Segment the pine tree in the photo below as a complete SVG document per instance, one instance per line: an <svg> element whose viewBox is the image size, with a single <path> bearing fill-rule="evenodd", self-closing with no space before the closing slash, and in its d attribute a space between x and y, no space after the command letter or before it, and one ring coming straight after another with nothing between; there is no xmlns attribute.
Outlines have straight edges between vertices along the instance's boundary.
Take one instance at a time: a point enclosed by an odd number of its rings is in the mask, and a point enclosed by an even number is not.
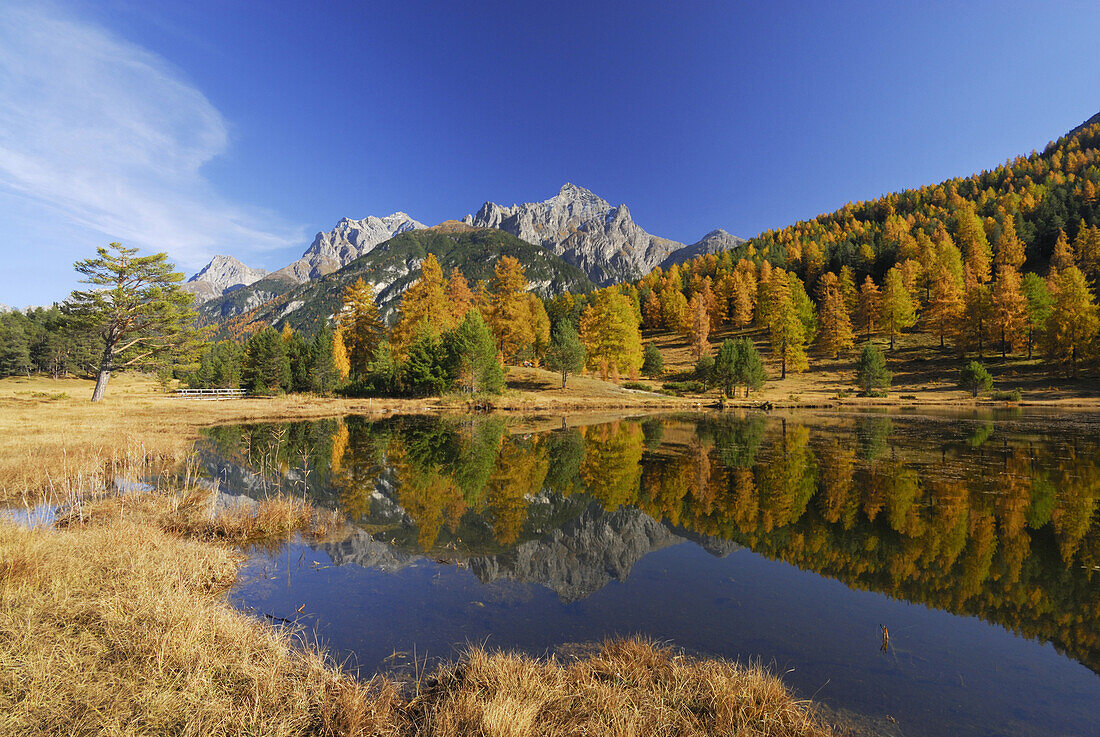
<svg viewBox="0 0 1100 737"><path fill-rule="evenodd" d="M1082 220L1079 226L1078 234L1074 242L1074 251L1076 262L1087 278L1095 282L1100 279L1100 228L1090 227Z"/></svg>
<svg viewBox="0 0 1100 737"><path fill-rule="evenodd" d="M902 273L898 268L894 267L889 270L884 281L880 311L880 319L882 327L889 335L890 339L889 348L893 351L895 343L895 337L903 330L915 324L916 317L911 295L904 283Z"/></svg>
<svg viewBox="0 0 1100 737"><path fill-rule="evenodd" d="M860 327L864 330L869 341L874 335L876 326L878 322L882 303L882 297L878 287L869 275L865 279L860 292L859 305L857 312Z"/></svg>
<svg viewBox="0 0 1100 737"><path fill-rule="evenodd" d="M444 332L453 326L454 320L446 298L446 285L441 268L434 254L428 254L421 264L421 277L407 289L399 305L399 316L392 333L392 342L399 351L409 346L414 338L425 332L437 338ZM346 334L345 338L349 343L354 366L355 351L351 336Z"/></svg>
<svg viewBox="0 0 1100 737"><path fill-rule="evenodd" d="M805 324L799 315L792 293L791 279L798 279L781 269L774 269L768 282L767 295L767 313L768 326L773 354L777 355L781 363L781 378L785 378L788 369L796 373L807 369L807 361L804 349L806 338Z"/></svg>
<svg viewBox="0 0 1100 737"><path fill-rule="evenodd" d="M1000 333L1002 360L1006 357L1008 346L1016 348L1022 345L1026 330L1027 300L1022 291L1019 273L1011 264L1006 263L998 267L996 279L994 283L991 297L992 303L992 327Z"/></svg>
<svg viewBox="0 0 1100 737"><path fill-rule="evenodd" d="M319 332L313 338L310 352L311 356L311 362L308 377L311 390L326 396L334 391L341 382L342 378L336 361L335 350L335 333L329 325L325 324Z"/></svg>
<svg viewBox="0 0 1100 737"><path fill-rule="evenodd" d="M740 338L736 340L725 339L720 347L714 363L713 373L716 381L722 386L726 397L732 397L736 387L744 385L747 397L749 391L760 388L766 380L766 374L761 357L750 339Z"/></svg>
<svg viewBox="0 0 1100 737"><path fill-rule="evenodd" d="M854 349L854 335L852 330L850 317L841 292L839 281L834 272L825 272L818 284L820 325L821 330L818 340L819 349L833 359L840 353Z"/></svg>
<svg viewBox="0 0 1100 737"><path fill-rule="evenodd" d="M655 343L651 342L645 345L641 370L643 374L652 378L657 378L662 374L664 366L663 356Z"/></svg>
<svg viewBox="0 0 1100 737"><path fill-rule="evenodd" d="M83 283L93 285L93 289L73 291L65 306L66 313L78 327L98 335L102 342L102 354L98 363L98 374L92 402L102 399L112 371L121 368L185 363L194 359L203 348L204 332L196 328L197 316L192 308L193 296L181 289L183 274L176 272L164 253L138 257L137 250L112 243L108 247L97 249L98 257L77 262L73 267L84 276Z"/></svg>
<svg viewBox="0 0 1100 737"><path fill-rule="evenodd" d="M361 278L345 289L342 298L342 308L336 319L341 341L346 352L349 365L357 376L363 376L367 373L370 362L374 359L376 349L385 336L385 327L378 307L374 299L373 286Z"/></svg>
<svg viewBox="0 0 1100 737"><path fill-rule="evenodd" d="M1078 365L1098 333L1097 306L1089 290L1084 274L1076 266L1068 266L1058 271L1054 279L1052 291L1053 300L1051 313L1047 323L1047 349L1052 359L1069 367L1070 375L1076 377Z"/></svg>
<svg viewBox="0 0 1100 737"><path fill-rule="evenodd" d="M889 388L893 374L886 369L885 359L880 349L870 342L863 347L857 367L857 383L866 394Z"/></svg>
<svg viewBox="0 0 1100 737"><path fill-rule="evenodd" d="M561 389L565 390L568 375L582 370L587 359L585 348L571 323L562 321L555 329L549 346L546 352L545 364L551 370L560 372L562 383Z"/></svg>
<svg viewBox="0 0 1100 737"><path fill-rule="evenodd" d="M498 351L494 337L478 311L471 306L462 321L452 330L444 334L442 341L448 354L451 381L467 392L483 392L497 394L504 389L504 371L498 359Z"/></svg>
<svg viewBox="0 0 1100 737"><path fill-rule="evenodd" d="M287 390L291 382L290 364L287 356L284 342L279 332L269 326L251 336L246 346L246 355L243 370L243 379L246 386L253 394L262 395L276 394Z"/></svg>
<svg viewBox="0 0 1100 737"><path fill-rule="evenodd" d="M1027 301L1027 343L1028 359L1032 359L1033 347L1037 338L1045 334L1048 320L1051 314L1052 306L1052 297L1046 281L1034 273L1030 272L1024 275L1022 290Z"/></svg>

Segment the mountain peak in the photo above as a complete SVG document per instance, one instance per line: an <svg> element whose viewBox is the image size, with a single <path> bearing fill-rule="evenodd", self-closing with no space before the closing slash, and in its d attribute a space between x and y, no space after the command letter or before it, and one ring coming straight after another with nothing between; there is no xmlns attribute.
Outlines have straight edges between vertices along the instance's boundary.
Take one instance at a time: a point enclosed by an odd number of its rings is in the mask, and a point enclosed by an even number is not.
<svg viewBox="0 0 1100 737"><path fill-rule="evenodd" d="M543 203L552 205L559 204L579 204L583 209L604 210L610 209L610 204L591 191L567 181L555 196Z"/></svg>
<svg viewBox="0 0 1100 737"><path fill-rule="evenodd" d="M266 276L268 272L263 269L253 269L231 256L218 254L214 256L208 264L185 283L184 288L194 294L199 302L205 301L252 284Z"/></svg>

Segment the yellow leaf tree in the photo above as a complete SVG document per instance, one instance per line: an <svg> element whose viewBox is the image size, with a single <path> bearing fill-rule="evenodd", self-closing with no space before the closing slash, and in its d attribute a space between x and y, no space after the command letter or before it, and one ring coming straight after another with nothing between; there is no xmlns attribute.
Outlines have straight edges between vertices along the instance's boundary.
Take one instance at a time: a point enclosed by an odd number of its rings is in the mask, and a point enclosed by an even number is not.
<svg viewBox="0 0 1100 737"><path fill-rule="evenodd" d="M502 255L498 260L494 270L490 299L491 313L489 322L501 352L506 362L513 362L521 352L531 348L535 340L535 334L531 323L531 308L526 294L527 282L524 270L517 258Z"/></svg>
<svg viewBox="0 0 1100 737"><path fill-rule="evenodd" d="M1052 288L1053 298L1052 311L1047 323L1048 330L1047 339L1048 352L1052 359L1066 366L1072 376L1076 376L1078 364L1096 337L1098 330L1097 306L1089 289L1084 275L1076 266L1070 266L1059 271L1054 278Z"/></svg>
<svg viewBox="0 0 1100 737"><path fill-rule="evenodd" d="M421 277L406 290L399 307L399 316L392 335L392 342L399 351L404 351L422 330L437 337L455 325L446 297L446 283L440 266L434 254L429 254L421 264Z"/></svg>
<svg viewBox="0 0 1100 737"><path fill-rule="evenodd" d="M375 300L372 286L361 278L345 289L342 299L342 309L337 318L337 332L338 340L334 340L334 351L338 342L346 351L346 360L353 371L358 375L365 374L369 365L375 356L375 351L385 335L385 327Z"/></svg>
<svg viewBox="0 0 1100 737"><path fill-rule="evenodd" d="M781 361L781 378L785 378L788 370L797 373L805 370L808 364L804 348L806 340L805 326L797 311L792 292L791 280L798 277L778 268L773 270L768 281L766 314L772 350Z"/></svg>
<svg viewBox="0 0 1100 737"><path fill-rule="evenodd" d="M1016 268L1010 263L1004 263L997 268L997 277L992 288L992 328L1000 334L1002 358L1005 358L1009 347L1017 349L1023 345L1026 333L1027 299L1023 293L1020 275Z"/></svg>
<svg viewBox="0 0 1100 737"><path fill-rule="evenodd" d="M474 306L475 296L463 274L455 267L452 271L446 283L445 295L449 304L452 319L455 325L462 322L470 308Z"/></svg>
<svg viewBox="0 0 1100 737"><path fill-rule="evenodd" d="M889 347L893 351L896 336L904 329L915 324L916 318L915 311L911 294L906 286L903 274L899 267L893 267L888 271L883 284L880 312L880 322L883 329L888 333L890 340Z"/></svg>
<svg viewBox="0 0 1100 737"><path fill-rule="evenodd" d="M818 338L818 347L827 355L834 358L840 353L854 349L854 336L849 315L837 276L831 270L823 275L818 284L821 331Z"/></svg>
<svg viewBox="0 0 1100 737"><path fill-rule="evenodd" d="M587 352L587 367L591 370L598 370L604 378L616 378L621 375L636 377L643 361L642 341L637 319L629 299L612 286L593 293L580 319L580 336Z"/></svg>

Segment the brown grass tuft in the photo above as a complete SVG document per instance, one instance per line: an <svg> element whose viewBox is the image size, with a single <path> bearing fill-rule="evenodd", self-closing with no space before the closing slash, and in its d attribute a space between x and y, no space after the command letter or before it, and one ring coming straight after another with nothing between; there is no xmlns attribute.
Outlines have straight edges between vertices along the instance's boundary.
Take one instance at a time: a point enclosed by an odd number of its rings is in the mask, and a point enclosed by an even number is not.
<svg viewBox="0 0 1100 737"><path fill-rule="evenodd" d="M448 737L470 734L515 737L534 735L731 735L783 737L797 735L820 736L832 734L805 702L795 701L779 680L762 669L718 660L695 660L678 654L670 648L637 638L607 642L594 654L568 663L472 649L457 663L443 668L427 682L422 693L410 705L410 716L429 736Z"/></svg>

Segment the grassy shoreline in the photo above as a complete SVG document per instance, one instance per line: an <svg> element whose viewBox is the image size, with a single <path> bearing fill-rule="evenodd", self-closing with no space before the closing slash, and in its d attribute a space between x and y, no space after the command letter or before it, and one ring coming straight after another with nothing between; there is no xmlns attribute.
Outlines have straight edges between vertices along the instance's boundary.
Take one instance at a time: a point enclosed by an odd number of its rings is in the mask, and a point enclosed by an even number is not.
<svg viewBox="0 0 1100 737"><path fill-rule="evenodd" d="M777 678L760 668L725 661L688 658L667 647L635 639L604 643L583 656L563 660L471 649L459 659L408 683L381 676L359 682L289 629L270 626L233 608L224 597L244 559L238 544L274 544L296 531L309 535L331 534L334 522L292 500L272 500L245 514L238 510L210 516L208 500L196 492L149 492L84 501L51 527L28 528L0 518L0 733L33 736L50 734L399 735L457 735L615 734L824 736L834 734L809 703L795 699Z"/></svg>

